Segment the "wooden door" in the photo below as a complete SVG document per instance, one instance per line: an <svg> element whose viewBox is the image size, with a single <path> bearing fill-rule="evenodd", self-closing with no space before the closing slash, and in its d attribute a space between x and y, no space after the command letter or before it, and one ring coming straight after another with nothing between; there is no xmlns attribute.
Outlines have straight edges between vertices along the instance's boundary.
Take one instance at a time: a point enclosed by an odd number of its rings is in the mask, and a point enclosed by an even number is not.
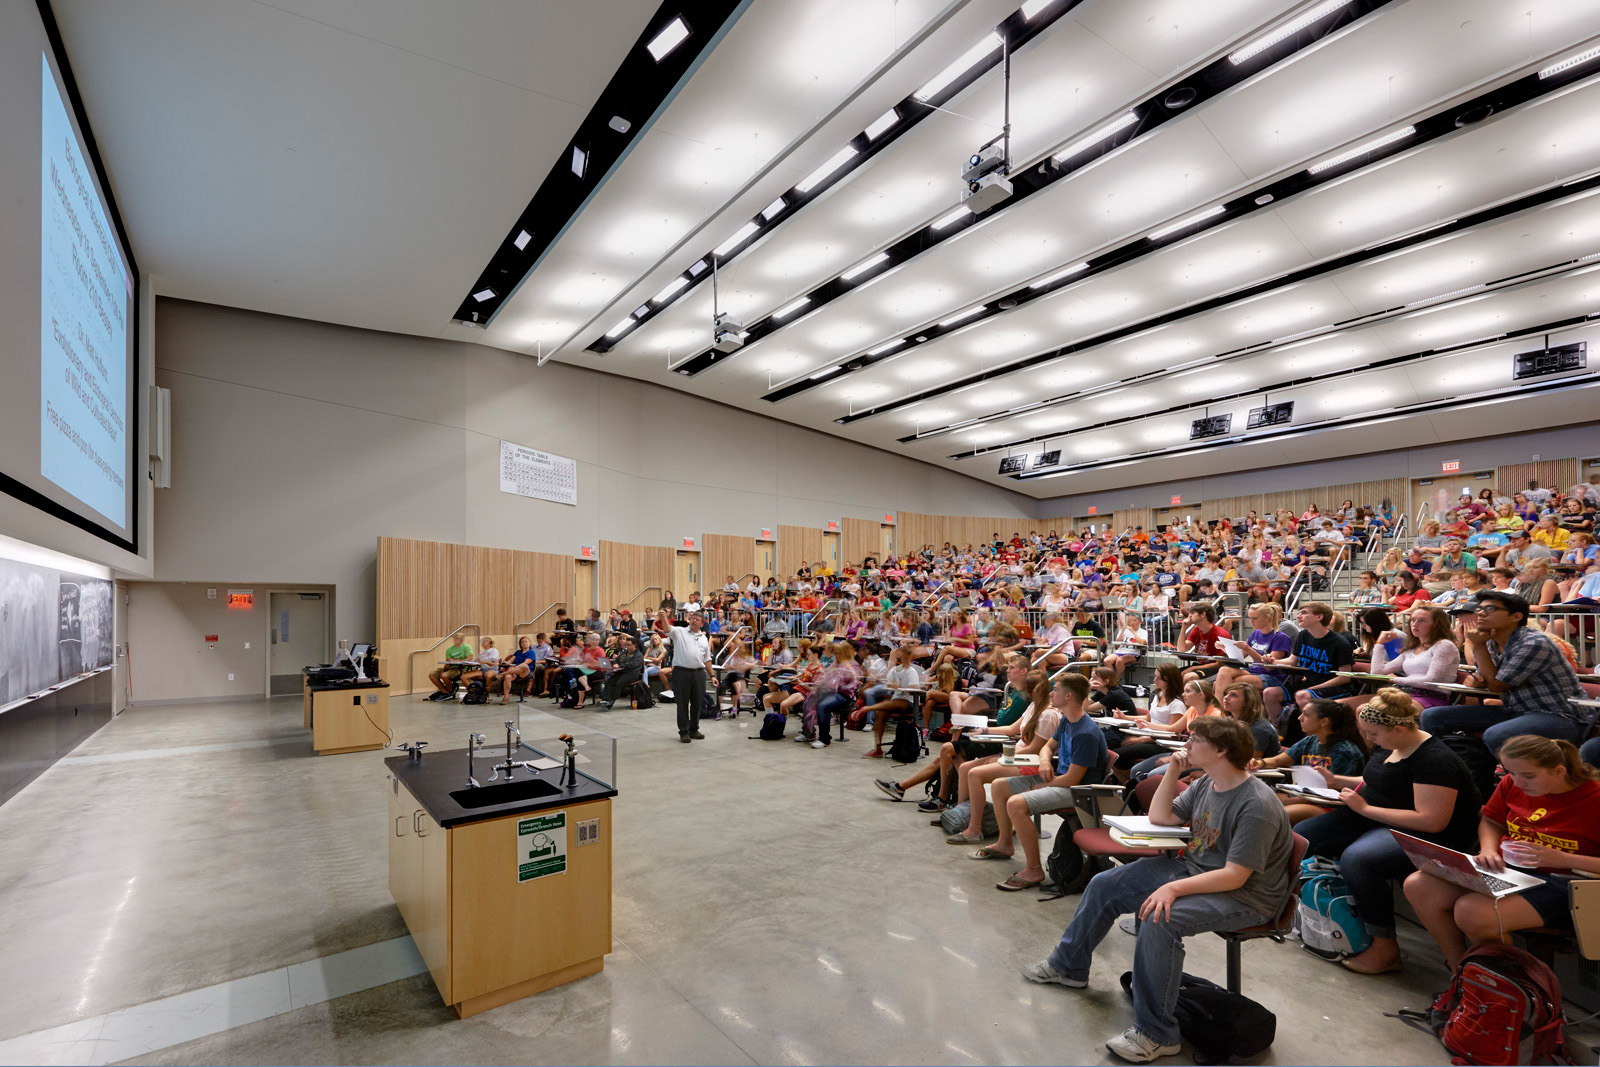
<svg viewBox="0 0 1600 1067"><path fill-rule="evenodd" d="M841 570L841 535L837 532L824 532L823 536L824 550L824 559L837 575Z"/></svg>
<svg viewBox="0 0 1600 1067"><path fill-rule="evenodd" d="M675 595L680 601L689 599L689 594L694 591L704 592L702 575L700 567L700 552L678 551L675 558L674 591Z"/></svg>
<svg viewBox="0 0 1600 1067"><path fill-rule="evenodd" d="M884 557L896 553L896 527L886 524L880 524L881 542L881 552Z"/></svg>
<svg viewBox="0 0 1600 1067"><path fill-rule="evenodd" d="M1412 479L1411 484L1411 495L1407 533L1413 535L1420 533L1421 523L1416 521L1418 513L1425 502L1428 506L1422 517L1422 523L1432 519L1442 521L1441 516L1454 507L1463 482L1460 475L1440 475L1435 477ZM1416 529L1411 529L1412 522L1416 524Z"/></svg>
<svg viewBox="0 0 1600 1067"><path fill-rule="evenodd" d="M775 577L776 543L768 541L756 541L755 545L753 565L752 569L760 581L764 584L767 580Z"/></svg>
<svg viewBox="0 0 1600 1067"><path fill-rule="evenodd" d="M589 610L595 606L596 563L589 561L575 560L574 588L573 603L569 610L569 617L578 623L585 619Z"/></svg>

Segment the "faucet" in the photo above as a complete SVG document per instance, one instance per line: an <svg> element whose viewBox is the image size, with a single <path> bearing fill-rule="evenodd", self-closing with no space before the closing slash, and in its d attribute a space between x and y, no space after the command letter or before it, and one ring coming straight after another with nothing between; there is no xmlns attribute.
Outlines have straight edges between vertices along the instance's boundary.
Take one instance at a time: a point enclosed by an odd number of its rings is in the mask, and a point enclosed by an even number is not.
<svg viewBox="0 0 1600 1067"><path fill-rule="evenodd" d="M419 741L415 742L403 742L396 746L398 750L409 752L409 760L413 763L420 763L424 749L428 746L429 742L425 741Z"/></svg>
<svg viewBox="0 0 1600 1067"><path fill-rule="evenodd" d="M481 733L469 733L468 758L469 769L467 784L469 788L478 788L479 784L473 775L473 758L475 747L484 744L485 736Z"/></svg>
<svg viewBox="0 0 1600 1067"><path fill-rule="evenodd" d="M504 724L506 728L506 757L503 763L496 764L493 769L495 773L490 780L494 782L499 776L499 770L505 770L505 778L509 781L512 777L515 766L527 764L519 763L513 759L515 743L520 742L520 731L513 720L506 720Z"/></svg>

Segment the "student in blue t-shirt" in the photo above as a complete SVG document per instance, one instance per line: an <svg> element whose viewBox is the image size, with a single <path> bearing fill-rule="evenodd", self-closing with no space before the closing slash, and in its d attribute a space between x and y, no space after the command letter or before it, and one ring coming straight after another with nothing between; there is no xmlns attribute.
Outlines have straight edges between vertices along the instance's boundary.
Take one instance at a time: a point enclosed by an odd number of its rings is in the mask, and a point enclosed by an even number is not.
<svg viewBox="0 0 1600 1067"><path fill-rule="evenodd" d="M1369 757L1360 733L1354 710L1340 701L1316 699L1307 703L1299 712L1299 724L1305 736L1277 755L1255 761L1250 769L1286 767L1298 765L1325 768L1335 775L1359 776ZM1329 810L1284 797L1291 823L1296 823Z"/></svg>

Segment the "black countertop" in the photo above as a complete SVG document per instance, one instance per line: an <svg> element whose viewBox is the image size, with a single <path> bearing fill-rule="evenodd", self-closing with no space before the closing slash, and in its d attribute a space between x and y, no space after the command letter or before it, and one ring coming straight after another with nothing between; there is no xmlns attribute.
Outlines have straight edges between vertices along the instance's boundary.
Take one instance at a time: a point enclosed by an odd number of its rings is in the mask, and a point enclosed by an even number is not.
<svg viewBox="0 0 1600 1067"><path fill-rule="evenodd" d="M561 788L559 795L544 796L473 808L462 807L449 794L467 788L467 750L429 750L415 763L406 755L386 758L385 765L440 826L445 828L472 822L537 811L617 796L618 791L579 771L577 785ZM477 750L472 767L481 788L492 788L487 781L494 764L504 760L504 749L490 746ZM524 768L516 768L514 781L525 781L537 777L557 787L563 771L559 768L535 771ZM531 754L525 748L517 753L517 759L528 759Z"/></svg>
<svg viewBox="0 0 1600 1067"><path fill-rule="evenodd" d="M389 688L389 683L380 679L374 680L363 681L335 682L313 682L308 686L312 693L333 691L384 688Z"/></svg>

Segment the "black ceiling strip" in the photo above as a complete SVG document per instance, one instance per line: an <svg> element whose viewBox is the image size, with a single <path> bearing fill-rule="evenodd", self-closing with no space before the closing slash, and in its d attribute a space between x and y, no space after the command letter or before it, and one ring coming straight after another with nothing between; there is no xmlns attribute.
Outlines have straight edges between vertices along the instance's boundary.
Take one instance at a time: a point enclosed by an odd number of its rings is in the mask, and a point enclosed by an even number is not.
<svg viewBox="0 0 1600 1067"><path fill-rule="evenodd" d="M1529 207L1555 200L1595 187L1597 175L1564 186L1548 189L1394 238L1121 327L833 420L843 426L1038 365L1066 355L1081 351L1338 270L1487 222ZM1432 128L1441 123L1453 127L1453 112L1417 122L1417 135L1373 154L1374 161L1402 145L1409 148L1443 134ZM1227 201L1218 222L1229 221L1259 209L1260 190ZM1092 262L1096 265L1115 256L1119 264L1140 255L1141 238ZM1275 191L1287 183L1305 180L1318 185L1324 178L1303 171L1265 187ZM1038 299L1023 289L1003 300ZM1503 89L1526 88L1524 78ZM1344 173L1341 168L1332 168L1324 174ZM1072 281L1082 278L1086 272L1079 272ZM906 351L903 345L895 353Z"/></svg>
<svg viewBox="0 0 1600 1067"><path fill-rule="evenodd" d="M1342 429L1402 417L1457 409L1463 406L1510 397L1520 398L1546 392L1557 391L1600 381L1600 373L1589 374L1532 385L1520 384L1490 393L1466 398L1453 397L1411 405L1384 412L1359 415L1316 423L1263 431L1242 441L1234 437L1220 439L1209 445L1186 444L1067 466L1042 470L1038 473L1013 476L1014 480L1031 481L1039 478L1091 471L1135 461L1144 461L1168 456L1193 455L1236 444L1296 437L1333 429Z"/></svg>
<svg viewBox="0 0 1600 1067"><path fill-rule="evenodd" d="M1414 123L1415 133L1313 174L1306 168L1222 202L1223 211L1199 226L1178 231L1158 241L1144 235L1088 260L1087 268L1045 287L1023 286L986 304L984 317L973 318L946 329L926 328L879 357L856 355L838 366L846 370L859 370L887 358L904 354L916 345L1049 295L1069 286L1164 249L1175 243L1275 205L1282 199L1317 188L1357 170L1442 137L1500 111L1535 100L1590 75L1590 71L1571 71L1543 80L1534 72ZM1117 331L1047 352L954 383L875 406L834 421L844 425L1006 373L1185 316L1199 310L1286 283L1274 282L1209 301ZM816 379L803 379L766 394L762 399L778 402L820 384Z"/></svg>
<svg viewBox="0 0 1600 1067"><path fill-rule="evenodd" d="M760 214L749 220L758 227L743 241L723 256L710 250L694 262L703 269L692 275L687 267L675 277L685 283L664 299L646 301L634 315L641 324L688 295L695 287L711 278L708 268L714 259L719 269L752 247L890 145L1001 63L1002 51L996 50L991 57L979 62L925 101L913 94L893 106L900 118L877 138L869 138L863 130L846 143L858 153L804 193L794 186L780 194L785 206L769 218ZM994 28L1013 54L1085 0L1066 0L1030 20L1023 18L1019 9ZM604 355L627 336L623 333L614 338L602 334L587 346L587 350Z"/></svg>
<svg viewBox="0 0 1600 1067"><path fill-rule="evenodd" d="M667 101L749 0L667 0L654 14L584 119L455 312L455 321L482 326L492 318L570 224L616 163L628 152L662 104ZM646 46L678 17L689 27L690 37L657 62ZM583 174L574 173L573 150L584 152ZM627 132L620 132L609 125L615 115L631 124ZM487 292L493 294L480 301L471 294ZM520 248L516 243L523 232L529 235Z"/></svg>
<svg viewBox="0 0 1600 1067"><path fill-rule="evenodd" d="M1249 397L1260 396L1313 384L1332 381L1357 373L1407 364L1420 360L1483 346L1537 336L1584 324L1593 318L1588 315L1578 315L1505 333L1489 340L1481 339L1389 357L1352 368L1346 368L1284 381L1190 402L1052 433L1044 434L949 455L948 460L980 458L998 451L1043 441L1062 441L1083 433L1135 423ZM1230 435L1236 437L1247 436L1242 433Z"/></svg>
<svg viewBox="0 0 1600 1067"><path fill-rule="evenodd" d="M1136 121L1064 161L1056 162L1053 154L1024 170L1013 170L1008 177L1014 191L1005 202L987 211L985 219L1007 210L1130 141L1151 132L1183 112L1230 89L1307 46L1394 0L1353 0L1347 6L1237 65L1225 56L1159 91L1143 102L1118 114L1133 113ZM890 269L908 262L972 226L979 216L972 215L937 230L931 222L880 251L889 258L871 274L850 282L838 276L806 293L808 313L840 297ZM676 371L691 377L737 354L711 348L686 361ZM773 334L793 319L780 324L770 316L747 326L746 346ZM896 349L896 353L907 351L907 345L925 343L958 327L929 327ZM816 384L808 378L762 398L774 402ZM851 358L849 370L870 365L872 357L862 356ZM1099 129L1118 116L1112 114L1084 131ZM987 314L996 311L994 302L984 305Z"/></svg>

